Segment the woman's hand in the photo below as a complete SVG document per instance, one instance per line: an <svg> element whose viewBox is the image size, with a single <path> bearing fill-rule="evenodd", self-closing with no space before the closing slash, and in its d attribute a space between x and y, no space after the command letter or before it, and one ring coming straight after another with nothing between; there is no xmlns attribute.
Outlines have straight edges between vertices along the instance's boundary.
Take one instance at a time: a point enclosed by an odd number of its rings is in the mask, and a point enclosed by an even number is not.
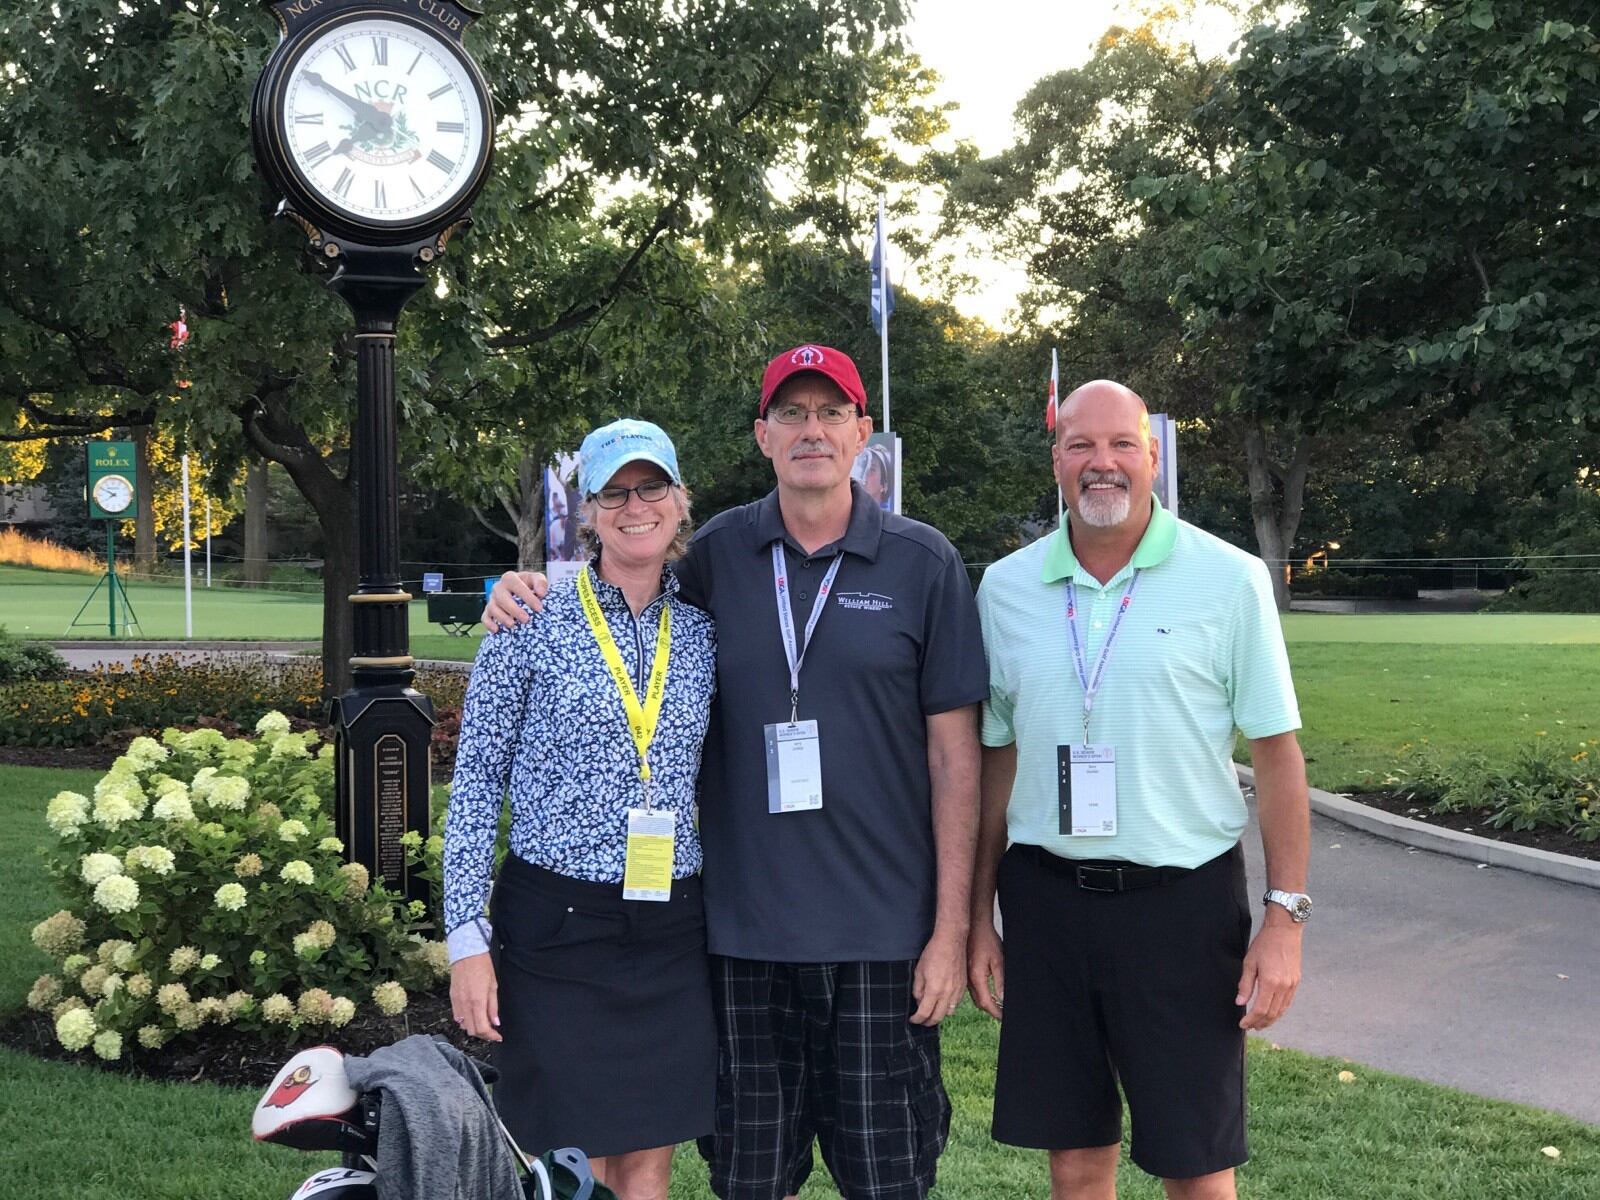
<svg viewBox="0 0 1600 1200"><path fill-rule="evenodd" d="M453 1014L458 1024L471 1036L500 1043L497 978L490 955L486 952L458 960L451 967L451 1000Z"/></svg>

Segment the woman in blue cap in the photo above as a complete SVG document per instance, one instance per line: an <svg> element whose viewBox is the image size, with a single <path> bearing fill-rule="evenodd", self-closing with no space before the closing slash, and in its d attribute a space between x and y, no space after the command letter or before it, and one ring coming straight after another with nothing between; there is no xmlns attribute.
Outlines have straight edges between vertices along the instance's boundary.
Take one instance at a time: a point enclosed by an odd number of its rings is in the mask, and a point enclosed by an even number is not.
<svg viewBox="0 0 1600 1200"><path fill-rule="evenodd" d="M503 637L483 638L467 691L446 826L444 920L452 964L451 1005L461 1027L496 1044L496 1106L519 1143L530 1152L575 1145L591 1157L598 1176L624 1200L665 1200L673 1145L711 1131L717 1062L700 886L701 850L694 820L695 784L715 681L714 628L708 615L680 600L667 561L683 552L690 512L673 445L657 425L625 418L592 431L579 449L583 529L595 556L576 578L554 585L538 617ZM494 848L503 798L509 788L512 818L508 851L491 892Z"/></svg>

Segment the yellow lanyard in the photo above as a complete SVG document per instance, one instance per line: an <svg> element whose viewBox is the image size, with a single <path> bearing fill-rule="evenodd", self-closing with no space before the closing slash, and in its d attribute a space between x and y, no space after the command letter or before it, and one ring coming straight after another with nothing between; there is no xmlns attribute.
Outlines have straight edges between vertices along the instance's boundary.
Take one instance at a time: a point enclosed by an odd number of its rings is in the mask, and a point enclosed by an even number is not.
<svg viewBox="0 0 1600 1200"><path fill-rule="evenodd" d="M585 616L624 706L630 732L640 760L640 779L648 782L651 776L648 753L656 731L663 701L671 641L671 621L670 604L663 598L655 653L647 686L645 703L641 704L613 636L602 612L590 578L590 567L585 567L578 576L578 591Z"/></svg>

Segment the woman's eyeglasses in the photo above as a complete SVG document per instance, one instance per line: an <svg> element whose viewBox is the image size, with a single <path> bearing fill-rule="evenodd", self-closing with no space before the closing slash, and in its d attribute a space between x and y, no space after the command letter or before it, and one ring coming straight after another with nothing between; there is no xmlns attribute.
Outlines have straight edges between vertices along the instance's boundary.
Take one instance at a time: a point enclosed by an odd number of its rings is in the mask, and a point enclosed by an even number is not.
<svg viewBox="0 0 1600 1200"><path fill-rule="evenodd" d="M647 481L633 488L621 487L604 487L594 494L594 498L600 507L606 509L617 509L626 505L630 493L636 493L642 501L651 503L663 500L669 493L673 485L670 480L657 479Z"/></svg>

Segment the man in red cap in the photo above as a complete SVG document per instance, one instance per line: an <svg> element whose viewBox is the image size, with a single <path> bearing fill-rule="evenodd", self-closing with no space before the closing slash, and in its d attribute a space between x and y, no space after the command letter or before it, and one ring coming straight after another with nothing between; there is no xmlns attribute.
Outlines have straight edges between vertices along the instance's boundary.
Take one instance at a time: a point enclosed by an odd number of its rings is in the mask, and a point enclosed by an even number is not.
<svg viewBox="0 0 1600 1200"><path fill-rule="evenodd" d="M774 1200L797 1193L810 1172L815 1141L845 1200L925 1200L948 1132L950 1106L940 1076L938 1027L962 997L977 805L977 705L988 696L988 678L972 589L956 550L937 529L882 510L849 476L873 429L859 372L846 353L808 343L774 356L764 373L754 435L778 482L766 498L719 514L698 531L676 569L682 598L709 611L717 622L718 693L701 762L699 802L708 944L722 1050L715 1132L700 1143L722 1200ZM491 631L529 618L517 600L537 609L542 579L508 573L495 588L483 620Z"/></svg>

